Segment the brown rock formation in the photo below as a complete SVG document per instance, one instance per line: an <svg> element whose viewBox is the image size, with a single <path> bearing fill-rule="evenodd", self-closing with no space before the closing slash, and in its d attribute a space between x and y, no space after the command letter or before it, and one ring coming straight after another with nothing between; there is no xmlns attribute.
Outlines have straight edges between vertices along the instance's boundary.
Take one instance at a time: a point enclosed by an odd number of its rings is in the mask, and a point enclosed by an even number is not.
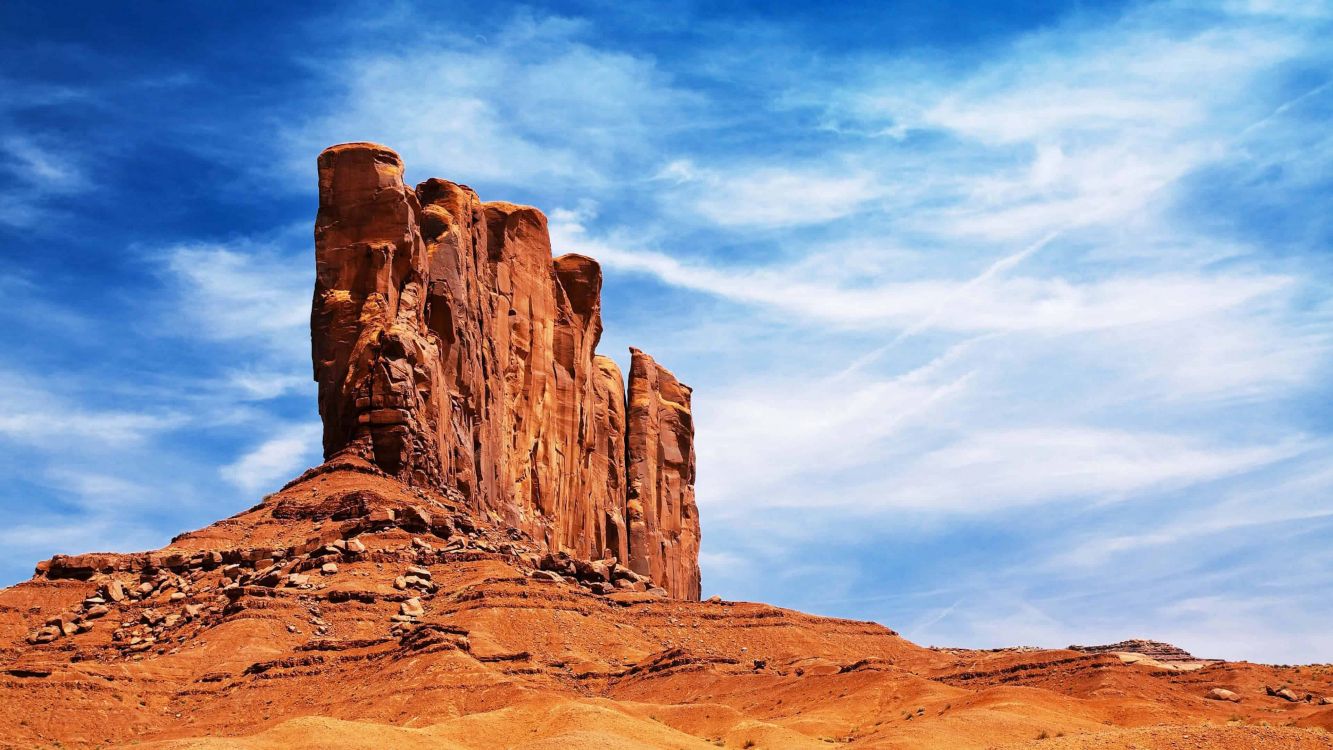
<svg viewBox="0 0 1333 750"><path fill-rule="evenodd" d="M499 202L483 203L470 188L434 178L411 190L402 183L403 167L397 155L381 145L356 143L331 147L319 157L320 204L316 227L317 278L312 316L312 343L327 457L354 455L413 485L456 489L474 510L527 532L555 551L566 550L581 558L601 558L606 550L678 597L699 598L698 520L693 498L694 469L688 388L641 352L633 353L628 420L622 375L612 361L595 354L602 330L600 310L601 272L594 259L572 254L553 259L545 216L534 208Z"/></svg>
<svg viewBox="0 0 1333 750"><path fill-rule="evenodd" d="M629 382L628 461L630 536L630 565L634 572L673 582L672 595L696 599L701 595L698 564L699 524L694 498L694 474L693 429L690 402L691 391L645 353L633 348Z"/></svg>
<svg viewBox="0 0 1333 750"><path fill-rule="evenodd" d="M1071 645L1068 649L1088 653L1117 653L1140 654L1161 663L1192 663L1210 661L1195 657L1187 651L1171 644L1163 642L1143 639L1132 639L1111 644L1087 646L1083 645Z"/></svg>

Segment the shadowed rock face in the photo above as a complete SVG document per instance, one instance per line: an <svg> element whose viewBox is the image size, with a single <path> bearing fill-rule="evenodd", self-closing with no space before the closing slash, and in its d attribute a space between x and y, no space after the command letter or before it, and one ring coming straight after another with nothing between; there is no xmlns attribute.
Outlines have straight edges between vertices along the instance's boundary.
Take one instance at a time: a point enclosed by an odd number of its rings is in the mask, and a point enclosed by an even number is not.
<svg viewBox="0 0 1333 750"><path fill-rule="evenodd" d="M600 308L601 272L595 260L574 253L553 259L545 215L533 208L500 202L483 203L470 188L436 178L408 190L399 156L381 145L354 143L331 147L319 157L320 205L315 228L317 276L312 314L312 345L326 457L354 455L411 484L456 489L477 512L530 533L551 547L585 558L618 557L680 598L699 598L698 519L693 497L694 465L688 389L645 354L634 350L628 413L624 381L614 361L594 354L602 331Z"/></svg>

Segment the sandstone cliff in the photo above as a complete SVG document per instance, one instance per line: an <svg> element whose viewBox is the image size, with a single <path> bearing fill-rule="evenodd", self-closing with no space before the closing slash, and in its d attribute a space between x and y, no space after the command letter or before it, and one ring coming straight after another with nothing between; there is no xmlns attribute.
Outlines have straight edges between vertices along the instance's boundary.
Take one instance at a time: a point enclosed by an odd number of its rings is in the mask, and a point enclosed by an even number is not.
<svg viewBox="0 0 1333 750"><path fill-rule="evenodd" d="M413 485L456 490L477 513L525 531L551 548L583 558L617 557L679 598L699 598L699 523L693 495L694 461L689 389L644 353L634 350L628 392L615 362L595 354L602 331L600 309L601 271L594 259L572 254L553 258L545 215L533 208L500 202L483 203L470 188L435 178L412 189L403 184L403 164L395 152L373 143L335 145L319 156L319 208L315 229L317 273L312 314L312 347L326 457L356 456Z"/></svg>

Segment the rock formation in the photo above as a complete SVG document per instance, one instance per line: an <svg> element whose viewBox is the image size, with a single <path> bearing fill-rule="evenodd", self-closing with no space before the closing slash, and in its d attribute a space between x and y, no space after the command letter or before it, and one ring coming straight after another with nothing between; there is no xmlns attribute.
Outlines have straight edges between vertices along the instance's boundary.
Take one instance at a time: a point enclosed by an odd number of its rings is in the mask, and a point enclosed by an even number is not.
<svg viewBox="0 0 1333 750"><path fill-rule="evenodd" d="M573 253L553 259L545 215L533 208L500 202L483 203L470 188L435 178L412 189L403 184L403 163L392 150L368 142L336 145L319 156L319 208L315 229L317 274L312 314L312 347L327 458L355 456L412 485L454 490L480 515L525 531L552 549L591 559L614 556L679 598L699 599L699 523L693 495L694 465L689 389L644 353L634 350L628 391L614 362L595 353L602 330L600 308L601 272L595 260Z"/></svg>
<svg viewBox="0 0 1333 750"><path fill-rule="evenodd" d="M1100 645L1070 645L1068 649L1088 653L1113 653L1140 654L1158 662L1167 664L1178 663L1194 663L1211 661L1195 657L1187 651L1171 644L1158 641L1142 639L1131 639L1112 644Z"/></svg>

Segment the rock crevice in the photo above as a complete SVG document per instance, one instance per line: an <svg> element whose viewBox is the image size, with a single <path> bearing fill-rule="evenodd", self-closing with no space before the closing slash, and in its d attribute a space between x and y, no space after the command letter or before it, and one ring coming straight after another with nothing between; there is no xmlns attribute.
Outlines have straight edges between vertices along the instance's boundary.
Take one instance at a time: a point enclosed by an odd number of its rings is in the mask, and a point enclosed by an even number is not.
<svg viewBox="0 0 1333 750"><path fill-rule="evenodd" d="M312 313L312 349L327 459L354 454L411 485L455 489L476 513L523 530L552 549L590 560L613 556L680 598L699 599L699 522L694 500L694 460L689 388L644 353L633 349L628 388L616 363L595 353L601 334L601 272L596 260L574 253L553 258L546 218L538 209L504 202L482 202L469 187L433 178L412 189L403 184L403 162L391 149L368 142L331 146L319 156L319 207L315 230L317 272Z"/></svg>

